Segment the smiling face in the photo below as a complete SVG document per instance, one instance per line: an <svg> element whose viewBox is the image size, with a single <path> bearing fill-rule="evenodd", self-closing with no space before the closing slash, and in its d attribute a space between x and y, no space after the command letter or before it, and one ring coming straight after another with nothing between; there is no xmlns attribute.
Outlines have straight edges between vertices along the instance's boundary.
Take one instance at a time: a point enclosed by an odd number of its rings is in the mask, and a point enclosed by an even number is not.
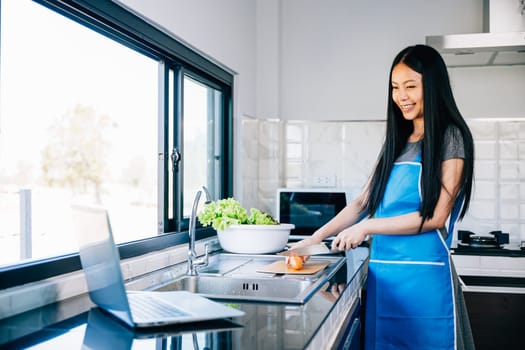
<svg viewBox="0 0 525 350"><path fill-rule="evenodd" d="M393 100L402 112L403 116L406 120L413 121L422 120L423 116L423 90L422 75L413 70L403 63L399 63L393 68L391 81L392 91L392 96Z"/></svg>

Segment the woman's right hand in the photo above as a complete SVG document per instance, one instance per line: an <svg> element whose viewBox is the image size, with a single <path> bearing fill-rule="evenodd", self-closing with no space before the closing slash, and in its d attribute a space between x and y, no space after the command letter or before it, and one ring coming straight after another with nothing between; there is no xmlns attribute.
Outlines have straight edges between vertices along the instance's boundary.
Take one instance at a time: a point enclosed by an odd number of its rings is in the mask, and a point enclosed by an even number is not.
<svg viewBox="0 0 525 350"><path fill-rule="evenodd" d="M332 249L342 251L353 249L358 247L366 238L368 233L366 224L370 221L363 221L353 225L342 231L336 236L332 242Z"/></svg>
<svg viewBox="0 0 525 350"><path fill-rule="evenodd" d="M312 236L309 237L295 243L291 244L289 250L292 249L300 248L304 247L321 243L323 241L318 239L312 235ZM309 256L302 256L304 262L306 262L309 258ZM286 262L288 265L289 261L289 257L286 257Z"/></svg>

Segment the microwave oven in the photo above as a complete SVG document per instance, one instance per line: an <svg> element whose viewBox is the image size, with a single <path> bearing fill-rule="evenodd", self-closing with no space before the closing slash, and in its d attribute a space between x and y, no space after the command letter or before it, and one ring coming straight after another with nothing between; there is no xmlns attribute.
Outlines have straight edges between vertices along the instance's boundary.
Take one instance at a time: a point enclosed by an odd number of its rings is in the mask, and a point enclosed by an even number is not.
<svg viewBox="0 0 525 350"><path fill-rule="evenodd" d="M302 239L312 235L315 231L326 223L339 213L347 204L347 198L345 190L329 189L322 189L302 188L298 189L282 188L277 189L276 212L276 219L282 223L290 223L296 225L290 234L290 239Z"/></svg>

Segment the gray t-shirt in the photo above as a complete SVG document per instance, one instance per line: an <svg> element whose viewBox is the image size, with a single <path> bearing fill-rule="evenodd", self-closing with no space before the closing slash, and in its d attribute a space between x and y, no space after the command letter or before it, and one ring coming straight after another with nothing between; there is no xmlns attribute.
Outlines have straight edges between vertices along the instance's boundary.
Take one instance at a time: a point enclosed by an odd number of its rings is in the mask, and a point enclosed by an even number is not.
<svg viewBox="0 0 525 350"><path fill-rule="evenodd" d="M464 159L465 157L463 140L460 132L458 128L453 126L447 128L444 136L443 151L443 161L454 158L460 158ZM415 142L407 142L406 146L397 159L396 162L409 161L413 161L420 152L422 145L422 140Z"/></svg>
<svg viewBox="0 0 525 350"><path fill-rule="evenodd" d="M460 158L464 159L465 155L463 139L458 128L453 126L447 128L444 136L443 151L443 161L455 158ZM407 162L414 161L418 154L420 153L422 145L422 140L415 142L408 142L401 154L397 159L396 162ZM439 229L444 240L446 240L448 236L448 231L446 227Z"/></svg>

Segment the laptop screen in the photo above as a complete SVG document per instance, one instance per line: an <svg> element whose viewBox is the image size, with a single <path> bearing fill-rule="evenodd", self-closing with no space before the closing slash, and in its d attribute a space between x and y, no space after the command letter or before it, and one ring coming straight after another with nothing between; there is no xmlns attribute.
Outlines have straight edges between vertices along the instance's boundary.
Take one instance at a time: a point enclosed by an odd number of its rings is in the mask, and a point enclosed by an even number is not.
<svg viewBox="0 0 525 350"><path fill-rule="evenodd" d="M290 223L295 225L295 229L291 230L291 236L309 236L339 213L346 205L346 195L345 191L331 190L301 189L279 189L277 195L277 218L280 223Z"/></svg>
<svg viewBox="0 0 525 350"><path fill-rule="evenodd" d="M112 233L107 210L101 206L73 205L73 217L77 226L80 257L91 299L97 305L113 313L130 325L133 325L122 274L119 255Z"/></svg>

